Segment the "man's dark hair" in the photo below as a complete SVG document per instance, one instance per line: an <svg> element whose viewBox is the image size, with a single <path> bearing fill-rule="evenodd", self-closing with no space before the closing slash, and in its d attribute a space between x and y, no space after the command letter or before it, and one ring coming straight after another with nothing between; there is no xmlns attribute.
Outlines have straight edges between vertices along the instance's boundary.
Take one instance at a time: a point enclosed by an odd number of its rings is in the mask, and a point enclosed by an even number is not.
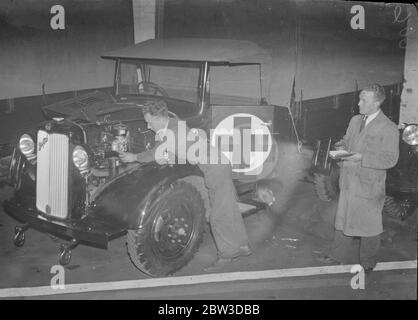
<svg viewBox="0 0 418 320"><path fill-rule="evenodd" d="M142 110L144 116L149 113L153 116L166 117L168 117L168 108L166 103L162 100L152 100L145 102L144 106Z"/></svg>
<svg viewBox="0 0 418 320"><path fill-rule="evenodd" d="M375 100L380 103L380 106L383 103L386 98L386 96L384 88L378 84L374 83L376 84L372 84L364 88L363 91L373 92Z"/></svg>

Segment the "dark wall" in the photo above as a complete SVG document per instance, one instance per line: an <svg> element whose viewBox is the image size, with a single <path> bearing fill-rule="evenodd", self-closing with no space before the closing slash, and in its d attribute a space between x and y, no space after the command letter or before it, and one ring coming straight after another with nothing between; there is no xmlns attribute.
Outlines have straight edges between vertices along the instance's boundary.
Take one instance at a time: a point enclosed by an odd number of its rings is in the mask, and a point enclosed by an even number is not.
<svg viewBox="0 0 418 320"><path fill-rule="evenodd" d="M133 25L132 4L130 0L101 0L97 1L61 0L46 0L40 1L20 0L8 1L0 2L0 99L38 95L42 93L42 84L47 94L51 93L100 87L111 85L112 81L113 63L99 58L104 52L128 45L133 43ZM51 30L50 21L53 16L50 12L51 7L58 4L63 6L65 10L65 30Z"/></svg>
<svg viewBox="0 0 418 320"><path fill-rule="evenodd" d="M293 78L295 78L295 101L304 100L303 104L296 104L292 110L300 137L306 141L312 141L329 136L339 137L344 133L358 101L358 90L370 83L377 82L389 88L402 82L404 69L405 38L401 35L405 27L405 22L399 22L395 18L397 14L400 21L407 15L406 6L401 4L392 4L340 1L302 0L221 0L217 1L203 0L165 0L163 37L191 37L243 39L252 41L258 44L272 55L272 64L268 71L267 99L270 104L281 106L287 106L291 100ZM291 136L293 131L287 108L276 108L276 123L282 135ZM365 30L353 30L349 24L353 15L350 11L351 7L359 3L365 8ZM396 109L394 119L399 108L399 100L388 89L387 96L394 96L393 103L386 109Z"/></svg>
<svg viewBox="0 0 418 320"><path fill-rule="evenodd" d="M165 0L163 28L163 37L193 37L242 39L254 41L271 54L273 59L271 67L266 70L268 101L276 105L284 105L289 102L293 78L296 77L296 100L300 99L303 91L303 99L314 99L354 91L357 83L360 88L371 82L378 82L384 85L402 82L404 59L403 38L401 32L406 23L393 22L397 4L391 4L339 1L277 0ZM362 4L365 10L366 30L353 30L350 25L351 16L350 9L354 4ZM400 5L402 19L406 14L406 6Z"/></svg>
<svg viewBox="0 0 418 320"><path fill-rule="evenodd" d="M114 62L100 57L105 52L133 44L133 17L131 0L100 0L94 1L66 0L42 1L22 0L0 1L0 150L2 144L9 142L18 130L32 127L42 120L41 106L72 95L86 89L106 87L113 85ZM50 26L50 7L57 4L64 6L65 12L65 30L52 30ZM42 97L42 87L47 97ZM8 98L15 98L9 102Z"/></svg>

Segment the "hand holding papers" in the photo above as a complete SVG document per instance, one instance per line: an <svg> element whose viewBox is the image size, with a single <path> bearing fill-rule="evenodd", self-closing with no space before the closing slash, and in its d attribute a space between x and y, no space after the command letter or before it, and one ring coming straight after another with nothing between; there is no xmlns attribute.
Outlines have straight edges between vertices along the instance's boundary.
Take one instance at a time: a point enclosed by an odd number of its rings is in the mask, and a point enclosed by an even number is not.
<svg viewBox="0 0 418 320"><path fill-rule="evenodd" d="M342 158L348 157L354 154L355 153L351 153L345 150L334 150L329 152L330 157L335 160L344 159Z"/></svg>

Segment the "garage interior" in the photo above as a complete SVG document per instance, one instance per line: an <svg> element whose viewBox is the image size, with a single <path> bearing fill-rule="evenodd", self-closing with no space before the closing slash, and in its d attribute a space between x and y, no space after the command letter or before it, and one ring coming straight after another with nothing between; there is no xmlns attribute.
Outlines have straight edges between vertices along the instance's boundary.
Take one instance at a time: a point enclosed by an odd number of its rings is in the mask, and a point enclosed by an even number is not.
<svg viewBox="0 0 418 320"><path fill-rule="evenodd" d="M313 164L317 147L340 139L344 134L351 117L358 113L358 95L362 87L376 82L385 87L387 98L381 110L401 128L402 123L418 124L418 60L418 14L415 5L323 0L319 1L301 0L215 0L56 0L52 1L10 0L0 3L0 202L10 198L14 191L6 182L11 154L19 136L44 121L43 106L96 90L111 92L113 84L114 63L101 57L104 53L150 39L193 38L211 38L252 41L269 53L262 70L262 95L268 104L274 106L274 132L279 141L279 162L271 177L284 186L275 195L277 206L272 210L263 210L244 219L253 253L226 266L221 273L247 272L324 266L316 259L332 244L338 196L320 198L315 187ZM242 283L208 284L204 290L171 288L164 291L156 289L85 294L62 296L66 298L98 299L102 298L143 299L416 299L417 220L418 209L412 206L404 217L389 211L383 211L383 229L380 262L415 261L415 269L372 273L366 280L367 290L352 290L349 285L349 274L343 279L329 281L322 276L311 277L299 283L285 280L254 283L250 289ZM25 247L13 246L14 227L19 224L0 209L0 289L48 286L51 279L50 267L57 264L58 245L63 242L54 236L31 229L27 231ZM75 250L70 264L66 266L66 283L92 283L148 279L129 262L123 237L112 241L107 251L82 245ZM207 227L201 246L192 260L172 277L204 274L203 268L216 257L216 247ZM234 87L234 96L257 100L259 91L254 89L254 81L251 74L236 75L243 84ZM65 10L65 29L51 29L51 8L60 4ZM354 5L362 5L365 13L365 29L353 29L350 22L354 14L349 11ZM217 91L228 90L231 79L220 72ZM352 265L358 262L354 251L359 239L353 239ZM47 295L34 297L49 299Z"/></svg>

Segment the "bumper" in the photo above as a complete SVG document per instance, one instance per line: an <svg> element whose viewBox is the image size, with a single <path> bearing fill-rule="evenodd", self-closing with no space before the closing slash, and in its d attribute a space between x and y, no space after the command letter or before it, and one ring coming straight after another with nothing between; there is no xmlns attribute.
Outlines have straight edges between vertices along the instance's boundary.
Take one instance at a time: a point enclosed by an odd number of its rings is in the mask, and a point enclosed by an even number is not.
<svg viewBox="0 0 418 320"><path fill-rule="evenodd" d="M387 194L392 195L403 194L409 198L413 198L418 200L418 177L408 175L404 174L399 170L392 170L388 172L386 180L386 190Z"/></svg>
<svg viewBox="0 0 418 320"><path fill-rule="evenodd" d="M23 206L14 199L13 199L3 201L3 206L6 213L20 222L29 224L29 226L40 231L52 234L63 239L69 240L74 239L78 240L79 242L102 248L107 248L109 242L112 240L125 234L126 230L111 226L89 216L79 220L59 220L48 218L42 213L35 209L26 207Z"/></svg>

